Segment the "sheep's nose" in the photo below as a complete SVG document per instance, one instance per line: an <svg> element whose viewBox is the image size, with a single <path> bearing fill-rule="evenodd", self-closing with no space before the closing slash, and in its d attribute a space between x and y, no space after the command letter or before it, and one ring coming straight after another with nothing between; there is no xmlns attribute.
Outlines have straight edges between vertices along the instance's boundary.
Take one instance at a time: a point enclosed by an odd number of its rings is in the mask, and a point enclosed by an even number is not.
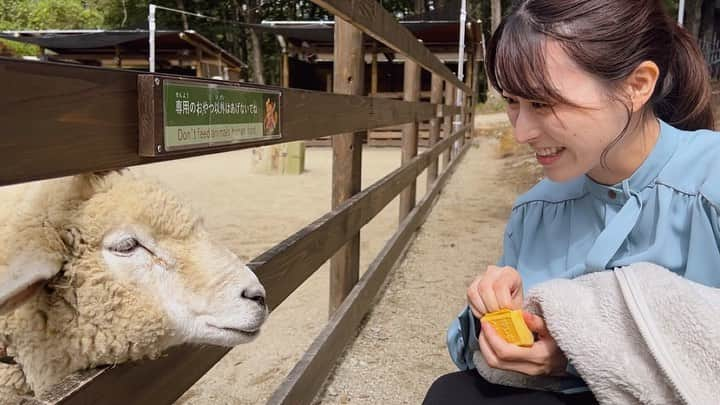
<svg viewBox="0 0 720 405"><path fill-rule="evenodd" d="M263 288L259 286L255 287L251 287L247 288L242 292L241 296L246 299L254 301L260 305L265 307L265 292Z"/></svg>

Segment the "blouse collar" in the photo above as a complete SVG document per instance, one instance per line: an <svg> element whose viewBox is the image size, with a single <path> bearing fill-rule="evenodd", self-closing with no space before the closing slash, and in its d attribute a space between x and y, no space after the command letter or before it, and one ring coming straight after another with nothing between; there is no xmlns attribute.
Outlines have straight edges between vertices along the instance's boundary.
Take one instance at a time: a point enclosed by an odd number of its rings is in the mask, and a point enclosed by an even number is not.
<svg viewBox="0 0 720 405"><path fill-rule="evenodd" d="M630 193L637 193L653 183L676 151L679 141L677 134L677 130L663 121L658 119L660 130L658 139L650 154L635 172L627 179L617 184L610 186L600 184L591 179L589 176L585 175L585 189L598 198L612 204L624 204L631 197Z"/></svg>

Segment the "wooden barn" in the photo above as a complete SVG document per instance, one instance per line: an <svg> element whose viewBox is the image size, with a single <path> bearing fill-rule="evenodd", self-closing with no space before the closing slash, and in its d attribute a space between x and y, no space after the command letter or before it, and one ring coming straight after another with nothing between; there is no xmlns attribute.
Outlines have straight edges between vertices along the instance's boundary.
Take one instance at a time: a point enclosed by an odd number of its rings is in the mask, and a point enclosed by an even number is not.
<svg viewBox="0 0 720 405"><path fill-rule="evenodd" d="M0 32L0 38L36 45L41 48L41 59L48 61L68 62L91 66L108 67L148 71L149 32L145 30L53 30L51 31L10 31ZM158 30L155 37L156 49L156 72L228 80L239 80L241 70L247 67L245 63L204 36L192 30L184 31Z"/></svg>
<svg viewBox="0 0 720 405"><path fill-rule="evenodd" d="M332 88L334 57L333 53L334 21L264 21L262 25L277 35L283 50L282 80L288 87L331 92ZM376 97L395 99L403 99L404 67L405 57L367 35L363 36L364 75L363 80L364 94ZM435 20L421 18L434 16L430 13L417 20L404 20L399 23L414 34L432 54L445 64L453 73L457 73L459 38L460 32L459 21L443 19L435 12ZM481 24L475 21L466 23L464 69L466 79L470 71L471 59L477 61L482 59L482 33ZM401 127L395 126L369 131L366 140L370 146L400 146ZM420 101L429 101L431 88L431 73L424 70L421 74ZM427 124L422 124L420 130L420 146L427 146L429 135ZM328 137L307 142L309 146L326 146L331 143Z"/></svg>

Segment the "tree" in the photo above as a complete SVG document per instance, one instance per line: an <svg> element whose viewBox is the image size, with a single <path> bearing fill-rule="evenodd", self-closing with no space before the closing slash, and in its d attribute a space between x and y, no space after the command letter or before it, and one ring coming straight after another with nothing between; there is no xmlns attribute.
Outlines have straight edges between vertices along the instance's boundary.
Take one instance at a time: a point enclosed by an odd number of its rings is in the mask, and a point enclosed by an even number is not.
<svg viewBox="0 0 720 405"><path fill-rule="evenodd" d="M501 0L491 0L491 31L494 32L500 24L502 17L502 7Z"/></svg>
<svg viewBox="0 0 720 405"><path fill-rule="evenodd" d="M80 0L38 0L34 1L12 0L0 0L0 30L31 30L100 28L103 24L103 13L91 3ZM39 48L35 46L22 44L12 41L4 41L5 46L14 53L20 55L35 55L39 54Z"/></svg>
<svg viewBox="0 0 720 405"><path fill-rule="evenodd" d="M684 21L684 26L693 36L697 38L699 34L701 22L702 14L702 4L703 0L686 0L685 8Z"/></svg>
<svg viewBox="0 0 720 405"><path fill-rule="evenodd" d="M248 29L251 42L252 56L251 58L254 81L259 84L265 84L263 61L263 55L261 43L258 32L253 29ZM258 0L249 0L246 7L245 20L247 23L254 24L258 23L258 16L260 13ZM234 4L238 4L236 0Z"/></svg>
<svg viewBox="0 0 720 405"><path fill-rule="evenodd" d="M716 4L715 0L704 0L702 4L701 15L701 22L699 31L698 38L704 41L709 42L713 41L715 33L715 6Z"/></svg>

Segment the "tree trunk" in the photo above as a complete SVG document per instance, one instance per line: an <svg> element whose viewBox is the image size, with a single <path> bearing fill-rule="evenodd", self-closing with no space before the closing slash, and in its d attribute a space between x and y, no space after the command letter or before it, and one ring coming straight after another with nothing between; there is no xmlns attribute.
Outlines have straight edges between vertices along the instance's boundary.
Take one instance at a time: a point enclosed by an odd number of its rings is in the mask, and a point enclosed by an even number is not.
<svg viewBox="0 0 720 405"><path fill-rule="evenodd" d="M707 42L712 42L714 37L715 31L715 0L704 0L702 7L702 16L700 33L699 38Z"/></svg>
<svg viewBox="0 0 720 405"><path fill-rule="evenodd" d="M491 0L491 24L492 32L494 32L500 24L502 17L502 4L501 0Z"/></svg>
<svg viewBox="0 0 720 405"><path fill-rule="evenodd" d="M702 14L702 4L703 0L687 0L685 6L684 27L696 38L698 38L700 30L700 26Z"/></svg>
<svg viewBox="0 0 720 405"><path fill-rule="evenodd" d="M414 9L417 14L421 14L425 12L425 1L423 0L415 0L415 5Z"/></svg>
<svg viewBox="0 0 720 405"><path fill-rule="evenodd" d="M182 21L183 25L183 29L184 31L188 31L189 30L189 26L188 19L186 14L181 14ZM185 11L184 2L183 0L176 0L176 5L179 10L184 11Z"/></svg>
<svg viewBox="0 0 720 405"><path fill-rule="evenodd" d="M254 82L258 84L265 84L264 73L263 74L264 69L260 39L256 31L251 29L250 32L252 52L252 62L253 74Z"/></svg>
<svg viewBox="0 0 720 405"><path fill-rule="evenodd" d="M247 37L244 33L244 30L235 29L233 31L231 43L232 43L233 53L241 60L247 63L249 59L247 49ZM235 22L244 22L244 17L242 7L238 0L233 0L234 15L233 15ZM240 79L245 81L249 79L248 74L248 68L243 68L240 74Z"/></svg>
<svg viewBox="0 0 720 405"><path fill-rule="evenodd" d="M263 58L260 38L257 32L253 29L249 29L250 39L252 54L251 62L252 64L252 72L255 84L265 84ZM246 22L252 24L257 23L257 14L258 0L250 0L247 4Z"/></svg>
<svg viewBox="0 0 720 405"><path fill-rule="evenodd" d="M497 28L500 24L502 17L502 4L501 0L492 0L491 5L491 27L493 34ZM490 83L489 79L487 77L487 72L488 66L485 64L486 70L487 96L486 104L496 104L500 103L501 99L501 95L497 91ZM487 45L487 42L484 43Z"/></svg>

